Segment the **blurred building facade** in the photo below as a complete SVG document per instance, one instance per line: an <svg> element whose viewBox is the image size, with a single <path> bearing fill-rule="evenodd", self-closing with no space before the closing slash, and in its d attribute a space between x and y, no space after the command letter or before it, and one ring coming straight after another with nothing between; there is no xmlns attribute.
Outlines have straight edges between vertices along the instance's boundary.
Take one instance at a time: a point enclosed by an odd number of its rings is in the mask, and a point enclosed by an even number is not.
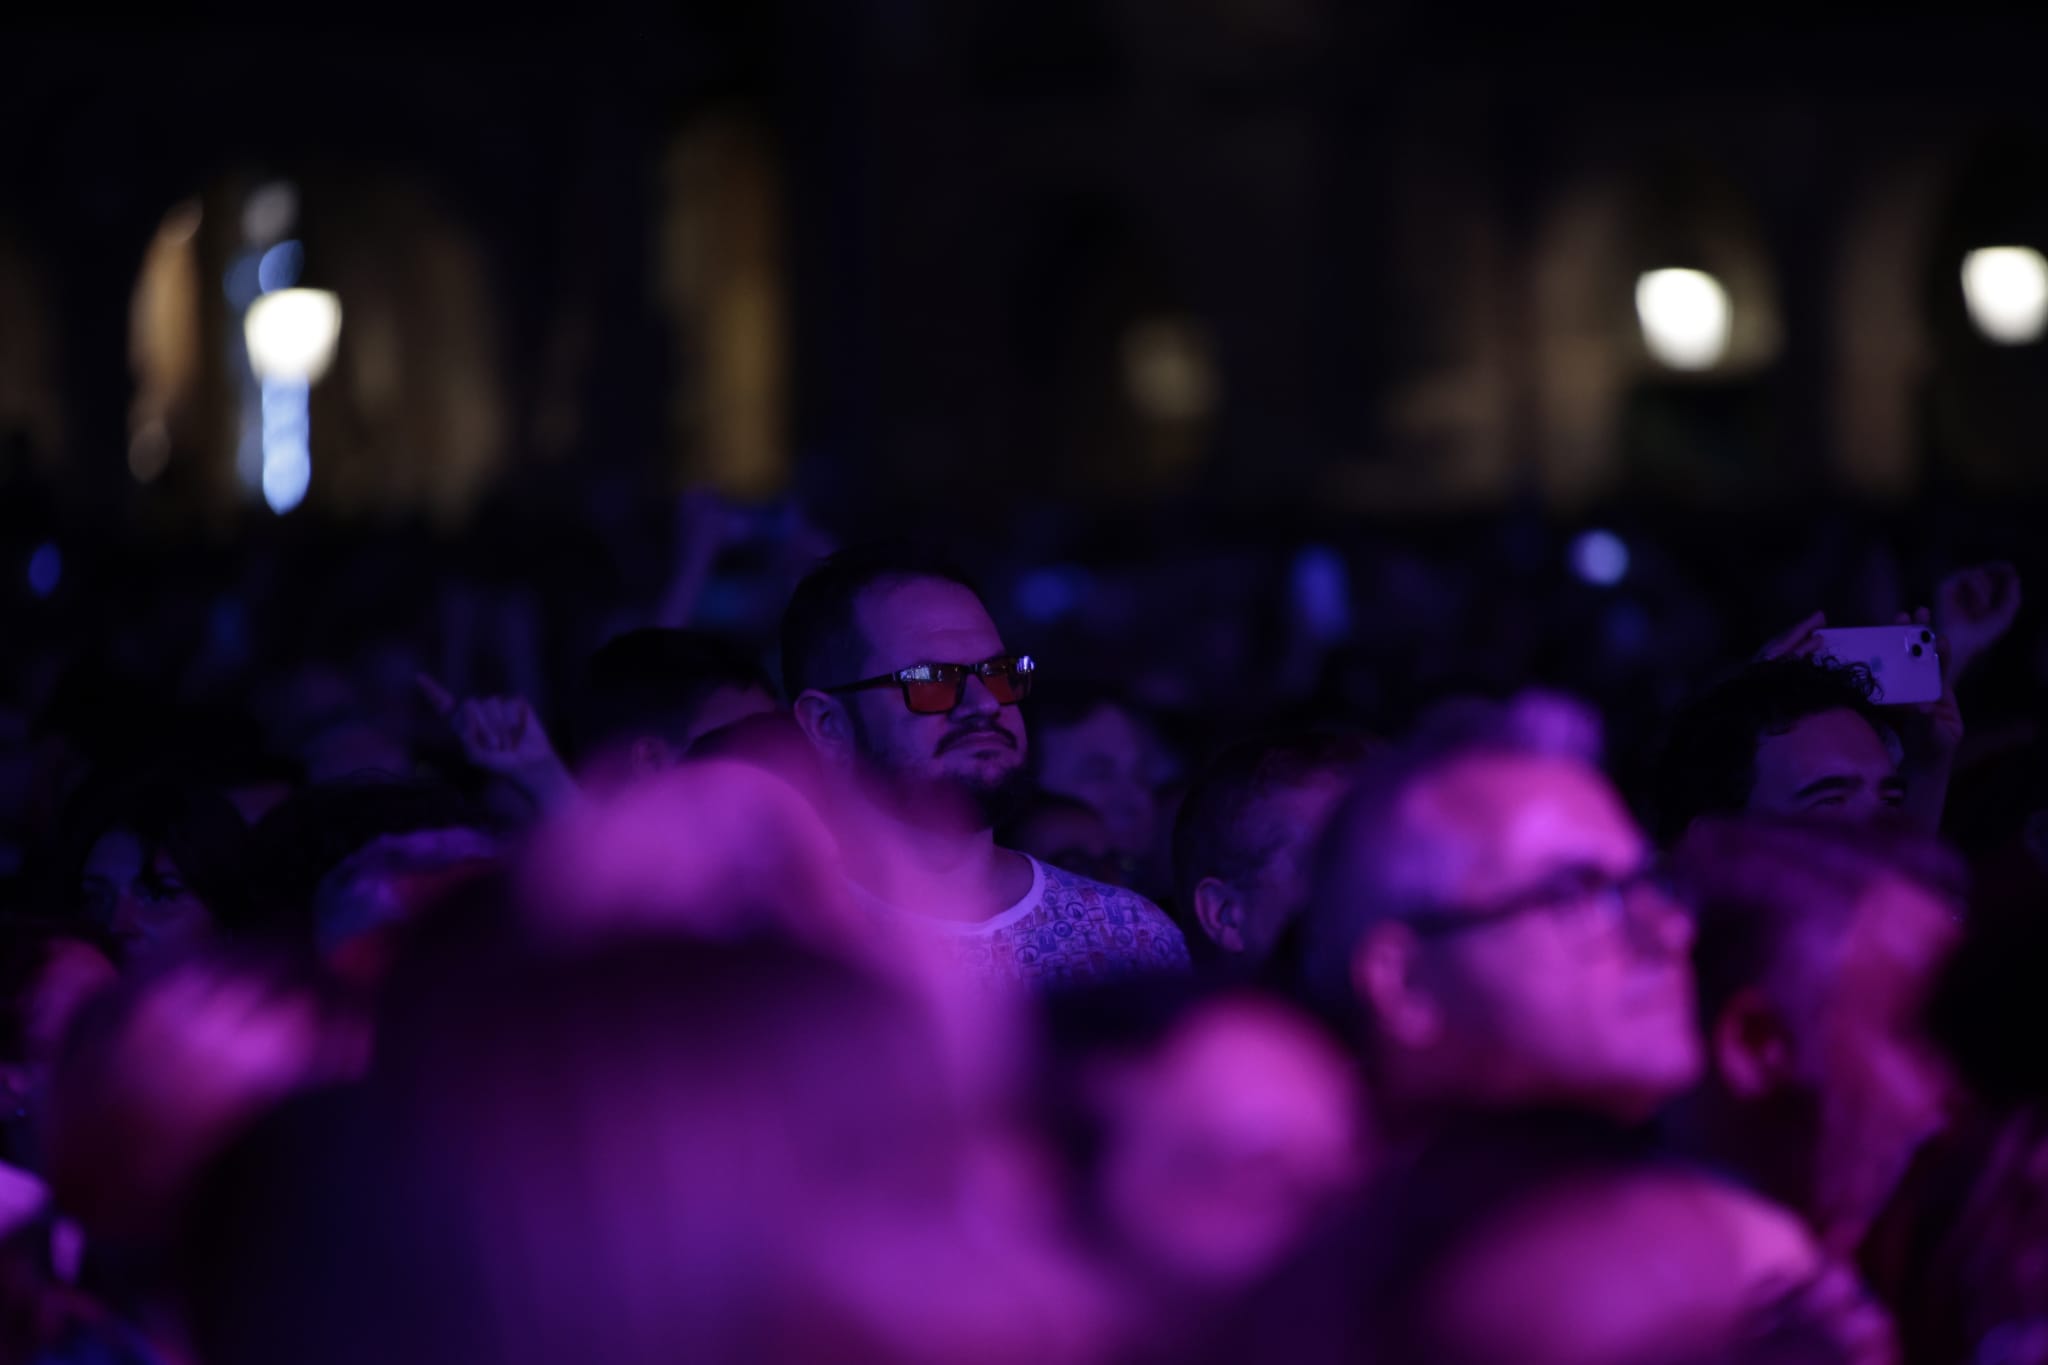
<svg viewBox="0 0 2048 1365"><path fill-rule="evenodd" d="M341 297L344 321L334 370L311 393L312 510L348 520L421 516L456 526L503 487L560 475L662 490L704 481L754 500L792 489L851 518L945 507L962 526L1000 532L1033 504L1094 509L1106 522L1158 502L1307 520L1536 503L1569 512L1610 499L1735 502L1837 491L1898 505L1932 488L2008 497L2048 478L2048 346L1992 344L1966 317L1958 268L1974 248L2048 245L2048 95L2025 69L2048 20L2016 8L1951 11L1940 22L1716 11L1677 29L1655 17L1305 0L787 0L775 6L604 6L543 31L501 26L399 41L361 17L330 33L271 40L228 25L130 40L79 27L23 36L1 95L0 428L9 460L51 472L67 497L199 527L250 514L231 290L250 195L279 182L294 187L307 278ZM1707 273L1729 303L1725 344L1702 369L1671 369L1646 346L1635 292L1647 271Z"/></svg>

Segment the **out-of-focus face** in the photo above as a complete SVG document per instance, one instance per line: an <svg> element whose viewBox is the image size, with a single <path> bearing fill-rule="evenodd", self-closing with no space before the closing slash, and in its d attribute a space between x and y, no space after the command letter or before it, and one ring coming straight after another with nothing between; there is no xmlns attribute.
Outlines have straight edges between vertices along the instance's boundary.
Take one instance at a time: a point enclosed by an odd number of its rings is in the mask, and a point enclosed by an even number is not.
<svg viewBox="0 0 2048 1365"><path fill-rule="evenodd" d="M1885 740L1856 712L1844 709L1804 717L1783 734L1766 734L1759 741L1754 762L1754 781L1747 809L1759 814L1798 815L1861 822L1902 805L1905 786Z"/></svg>
<svg viewBox="0 0 2048 1365"><path fill-rule="evenodd" d="M880 688L840 694L848 708L866 776L883 797L903 811L940 822L962 819L986 829L1024 787L1028 749L1024 722L1017 707L1000 705L980 677L967 677L958 704L945 714L922 715L910 712L900 688ZM856 614L869 650L858 678L877 677L923 663L976 664L1008 654L995 624L973 591L941 579L918 578L881 583L860 596Z"/></svg>
<svg viewBox="0 0 2048 1365"><path fill-rule="evenodd" d="M93 945L77 939L56 939L47 945L40 968L26 985L18 1004L22 1034L21 1064L0 1065L0 1099L5 1099L5 1117L0 1117L0 1147L7 1160L31 1169L38 1164L34 1131L47 1097L49 1079L66 1033L81 1010L99 994L119 983L119 973L109 958ZM6 1211L0 1209L0 1223L7 1223Z"/></svg>
<svg viewBox="0 0 2048 1365"><path fill-rule="evenodd" d="M1641 1118L1695 1081L1702 1062L1689 961L1690 923L1677 906L1649 885L1636 885L1619 896L1560 895L1522 913L1424 939L1419 950L1435 1013L1434 1036L1419 1046L1415 1060L1438 1101L1492 1104L1581 1104L1625 1118ZM1439 913L1451 920L1580 879L1622 881L1641 871L1650 852L1646 841L1603 776L1576 760L1541 757L1484 757L1460 762L1417 787L1403 815L1418 847L1437 862Z"/></svg>
<svg viewBox="0 0 2048 1365"><path fill-rule="evenodd" d="M1809 1232L1791 1212L1692 1172L1646 1173L1559 1190L1508 1214L1445 1267L1430 1286L1425 1310L1445 1359L1493 1365L1628 1365L1639 1361L1696 1358L1732 1340L1762 1309L1789 1296L1828 1302L1827 1331L1860 1365L1896 1361L1897 1347L1888 1321L1846 1273L1827 1264Z"/></svg>
<svg viewBox="0 0 2048 1365"><path fill-rule="evenodd" d="M165 853L159 852L145 862L143 846L133 832L116 829L102 836L90 849L81 876L79 891L82 905L91 918L115 937L125 966L146 965L176 955L212 936L215 927L212 915Z"/></svg>
<svg viewBox="0 0 2048 1365"><path fill-rule="evenodd" d="M22 1003L24 1052L31 1066L46 1066L53 1062L65 1032L82 1007L103 990L116 984L119 978L115 967L98 948L79 940L64 939L53 942Z"/></svg>
<svg viewBox="0 0 2048 1365"><path fill-rule="evenodd" d="M1960 930L1944 903L1904 878L1887 878L1871 890L1842 946L1838 969L1807 1046L1807 1063L1820 1105L1814 1221L1847 1244L1859 1241L1903 1176L1918 1148L1946 1124L1954 1091L1953 1077L1920 1028L1921 1011Z"/></svg>
<svg viewBox="0 0 2048 1365"><path fill-rule="evenodd" d="M1149 738L1137 720L1119 707L1106 705L1097 708L1073 726L1045 729L1040 738L1039 783L1046 791L1084 802L1102 814L1119 853L1141 857L1151 853L1156 817Z"/></svg>
<svg viewBox="0 0 2048 1365"><path fill-rule="evenodd" d="M1242 926L1244 952L1258 959L1266 956L1292 921L1301 913L1311 894L1315 854L1325 828L1350 787L1347 779L1330 774L1317 776L1295 787L1272 793L1252 805L1246 816L1248 842L1266 851L1258 871L1237 888L1243 905Z"/></svg>
<svg viewBox="0 0 2048 1365"><path fill-rule="evenodd" d="M1361 1177L1365 1146L1355 1072L1330 1041L1279 1005L1257 1001L1226 1001L1198 1010L1181 1024L1157 1053L1118 1072L1105 1089L1110 1134L1099 1178L1099 1196L1114 1239L1146 1277L1190 1288L1222 1290L1242 1286L1270 1269L1296 1245L1310 1223Z"/></svg>

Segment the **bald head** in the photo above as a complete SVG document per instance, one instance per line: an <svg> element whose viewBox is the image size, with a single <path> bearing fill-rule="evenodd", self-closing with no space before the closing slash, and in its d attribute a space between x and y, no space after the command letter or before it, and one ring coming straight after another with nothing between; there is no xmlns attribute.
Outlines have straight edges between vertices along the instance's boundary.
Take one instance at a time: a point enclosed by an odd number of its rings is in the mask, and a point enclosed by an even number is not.
<svg viewBox="0 0 2048 1365"><path fill-rule="evenodd" d="M1436 1360L1543 1365L1627 1365L1685 1358L1710 1344L1729 1344L1748 1329L1754 1315L1775 1296L1823 1276L1822 1256L1810 1233L1792 1213L1698 1172L1657 1168L1564 1184L1507 1209L1442 1267L1423 1300ZM1889 1336L1884 1317L1865 1296L1854 1294L1837 1339Z"/></svg>
<svg viewBox="0 0 2048 1365"><path fill-rule="evenodd" d="M1490 742L1403 759L1367 775L1330 832L1306 941L1311 987L1358 1026L1392 1123L1464 1108L1556 1104L1637 1120L1693 1082L1699 1063L1684 918L1644 876L1648 845L1608 781L1581 756Z"/></svg>
<svg viewBox="0 0 2048 1365"><path fill-rule="evenodd" d="M1647 847L1611 785L1595 770L1576 758L1488 746L1414 766L1370 773L1333 822L1324 847L1308 938L1310 972L1326 1000L1342 999L1352 987L1352 959L1369 929L1381 923L1493 903L1564 867L1591 866L1626 872L1640 862Z"/></svg>

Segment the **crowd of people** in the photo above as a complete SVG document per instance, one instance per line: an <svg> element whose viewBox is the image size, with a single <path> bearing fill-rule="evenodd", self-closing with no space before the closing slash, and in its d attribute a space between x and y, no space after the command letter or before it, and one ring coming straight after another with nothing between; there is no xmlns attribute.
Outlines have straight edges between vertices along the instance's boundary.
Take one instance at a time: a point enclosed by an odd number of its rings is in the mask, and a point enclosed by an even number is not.
<svg viewBox="0 0 2048 1365"><path fill-rule="evenodd" d="M511 593L392 576L412 624L364 630L346 602L280 604L260 556L232 591L166 590L125 620L26 629L10 663L0 967L0 1362L212 1365L751 1361L944 1362L1359 1361L1382 1365L2048 1365L2048 817L2035 736L2008 713L1966 730L1960 702L2026 645L2019 572L2003 562L1958 567L1884 613L1938 650L1942 698L1889 706L1868 670L1829 657L1823 615L1693 666L1685 690L1594 706L1554 689L1374 669L1427 586L1306 551L1286 569L1260 652L1293 692L1257 713L1222 714L1232 681L1038 651L1116 592L1072 569L1026 576L998 598L925 541L830 544L803 526L737 555L716 503L688 501L666 589L560 627L543 562ZM766 601L774 638L725 629Z"/></svg>

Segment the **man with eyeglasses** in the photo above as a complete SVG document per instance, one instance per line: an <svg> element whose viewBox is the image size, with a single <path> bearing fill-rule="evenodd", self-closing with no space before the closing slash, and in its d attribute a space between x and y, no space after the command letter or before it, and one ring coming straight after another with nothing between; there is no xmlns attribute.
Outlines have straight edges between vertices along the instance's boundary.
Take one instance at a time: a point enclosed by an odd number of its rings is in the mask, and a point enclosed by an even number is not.
<svg viewBox="0 0 2048 1365"><path fill-rule="evenodd" d="M1375 1100L1391 1136L1419 1136L1458 1111L1544 1106L1584 1110L1638 1123L1692 1083L1702 1065L1689 964L1690 923L1652 875L1650 846L1611 786L1552 714L1561 705L1529 699L1507 708L1465 706L1424 724L1404 749L1368 763L1357 788L1331 824L1302 935L1308 988L1360 1030Z"/></svg>
<svg viewBox="0 0 2048 1365"><path fill-rule="evenodd" d="M798 586L782 625L782 669L795 720L827 773L855 896L881 913L909 917L941 934L957 957L986 976L1049 986L1188 966L1187 948L1173 921L1144 898L1064 871L995 844L993 830L1029 790L1027 731L1019 705L1030 693L1037 662L1007 648L976 591L959 571L929 556L894 546L851 550L829 559Z"/></svg>

